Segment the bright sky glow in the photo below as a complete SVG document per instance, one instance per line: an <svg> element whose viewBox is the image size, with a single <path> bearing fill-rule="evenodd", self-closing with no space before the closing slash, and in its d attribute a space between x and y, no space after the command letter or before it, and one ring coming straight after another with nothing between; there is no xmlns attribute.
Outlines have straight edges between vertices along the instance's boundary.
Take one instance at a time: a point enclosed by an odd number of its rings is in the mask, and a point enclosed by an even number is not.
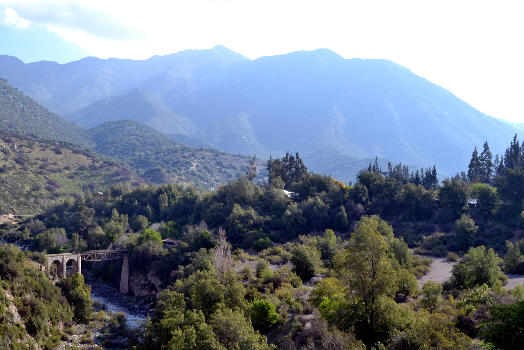
<svg viewBox="0 0 524 350"><path fill-rule="evenodd" d="M413 0L319 1L297 0L199 0L177 1L150 0L146 1L114 0L67 1L59 0L0 0L0 54L14 55L27 62L48 59L64 62L90 55L104 58L111 57L143 59L156 54L163 55L186 49L205 49L220 44L253 59L262 56L287 53L292 51L328 48L347 58L386 58L394 61L450 91L483 112L495 117L517 122L524 122L524 0L447 0L429 1Z"/></svg>

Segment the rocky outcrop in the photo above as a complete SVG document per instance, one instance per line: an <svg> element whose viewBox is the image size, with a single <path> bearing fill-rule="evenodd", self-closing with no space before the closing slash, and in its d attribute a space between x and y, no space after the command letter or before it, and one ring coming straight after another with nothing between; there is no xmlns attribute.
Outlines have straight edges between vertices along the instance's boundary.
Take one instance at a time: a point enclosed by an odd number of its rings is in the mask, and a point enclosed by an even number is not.
<svg viewBox="0 0 524 350"><path fill-rule="evenodd" d="M156 297L159 292L163 289L163 284L160 278L156 275L154 271L150 271L146 273L139 271L131 271L129 278L129 293L134 296L139 297L152 296Z"/></svg>
<svg viewBox="0 0 524 350"><path fill-rule="evenodd" d="M14 302L14 298L9 290L2 291L4 290L0 289L0 293L4 292L7 303L7 309L5 315L10 321L11 325L16 325L24 330L23 337L16 340L18 341L26 346L31 349L40 350L41 348L37 341L32 337L26 333L26 327L24 322L18 311L18 310Z"/></svg>

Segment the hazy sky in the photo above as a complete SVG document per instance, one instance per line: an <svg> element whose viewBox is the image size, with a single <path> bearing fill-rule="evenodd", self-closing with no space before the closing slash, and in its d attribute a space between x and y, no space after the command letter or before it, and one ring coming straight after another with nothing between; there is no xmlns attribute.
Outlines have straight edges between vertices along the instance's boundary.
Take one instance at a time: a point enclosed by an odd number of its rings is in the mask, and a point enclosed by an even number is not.
<svg viewBox="0 0 524 350"><path fill-rule="evenodd" d="M90 55L104 58L113 57L143 59L156 54L162 55L186 49L205 49L220 44L251 58L319 48L328 48L347 58L384 58L392 60L445 88L486 114L512 121L524 122L524 0L473 0L404 1L400 0L319 1L271 0L254 1L246 0L133 1L107 0L61 1L45 0L19 1L0 0L0 54L14 55L27 62L45 59L66 62Z"/></svg>

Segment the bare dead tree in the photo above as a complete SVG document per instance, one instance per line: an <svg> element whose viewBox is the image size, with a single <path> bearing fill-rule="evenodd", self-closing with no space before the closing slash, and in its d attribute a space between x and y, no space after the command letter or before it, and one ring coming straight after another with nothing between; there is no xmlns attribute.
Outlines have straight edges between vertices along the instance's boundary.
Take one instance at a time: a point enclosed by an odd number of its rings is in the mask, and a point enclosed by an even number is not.
<svg viewBox="0 0 524 350"><path fill-rule="evenodd" d="M233 260L231 256L231 244L227 240L226 231L222 228L218 228L217 239L218 244L215 248L213 258L213 263L217 271L218 272L223 274L231 270L233 265Z"/></svg>

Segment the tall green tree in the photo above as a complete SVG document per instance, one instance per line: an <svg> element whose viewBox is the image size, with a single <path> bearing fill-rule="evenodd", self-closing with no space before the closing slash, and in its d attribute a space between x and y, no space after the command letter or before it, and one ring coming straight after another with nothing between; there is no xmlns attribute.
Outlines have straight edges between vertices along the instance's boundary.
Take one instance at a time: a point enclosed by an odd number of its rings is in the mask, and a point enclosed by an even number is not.
<svg viewBox="0 0 524 350"><path fill-rule="evenodd" d="M307 176L308 172L307 168L297 152L295 155L294 155L287 152L283 158L274 160L270 157L267 164L267 168L269 177L269 183L272 184L279 177L284 183L286 189L289 189L293 183L299 182Z"/></svg>
<svg viewBox="0 0 524 350"><path fill-rule="evenodd" d="M357 320L354 325L357 336L370 348L378 341L384 341L388 337L391 325L386 327L381 323L388 318L387 313L395 311L393 298L398 290L397 275L393 267L388 252L388 247L385 237L381 232L379 219L371 217L360 221L350 240L349 247L335 256L335 268L348 291L348 298L351 302Z"/></svg>
<svg viewBox="0 0 524 350"><path fill-rule="evenodd" d="M482 174L482 164L480 158L479 159L477 148L475 147L473 152L471 158L468 168L468 172L467 175L470 182L478 182L481 180Z"/></svg>
<svg viewBox="0 0 524 350"><path fill-rule="evenodd" d="M492 178L493 174L493 167L492 154L489 148L487 141L483 144L483 150L481 154L479 159L481 164L481 168L480 181L487 184L491 183Z"/></svg>
<svg viewBox="0 0 524 350"><path fill-rule="evenodd" d="M517 138L517 134L515 134L513 139L510 145L506 150L504 156L504 167L507 169L514 169L523 166L523 159L521 147L519 146L519 142Z"/></svg>
<svg viewBox="0 0 524 350"><path fill-rule="evenodd" d="M315 276L316 268L314 259L311 255L312 253L307 248L303 246L299 246L299 247L295 249L292 256L291 261L295 266L295 272L303 281L307 281Z"/></svg>
<svg viewBox="0 0 524 350"><path fill-rule="evenodd" d="M474 220L467 214L463 214L455 223L454 229L456 233L458 242L463 250L469 249L473 244L477 230L478 230L478 226L476 226Z"/></svg>
<svg viewBox="0 0 524 350"><path fill-rule="evenodd" d="M477 199L477 211L487 218L491 217L495 208L497 200L497 189L485 183L476 183L478 184L473 184L471 194L472 197Z"/></svg>

